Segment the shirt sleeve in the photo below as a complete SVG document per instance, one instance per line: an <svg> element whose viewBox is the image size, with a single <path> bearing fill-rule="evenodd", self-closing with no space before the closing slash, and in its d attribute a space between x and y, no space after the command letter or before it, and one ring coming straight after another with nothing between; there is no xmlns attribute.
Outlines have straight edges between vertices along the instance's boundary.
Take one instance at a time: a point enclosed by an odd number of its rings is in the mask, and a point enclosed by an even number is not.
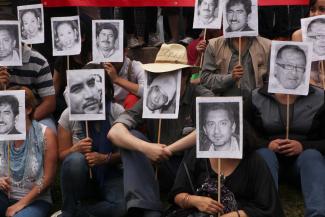
<svg viewBox="0 0 325 217"><path fill-rule="evenodd" d="M39 70L37 74L36 82L37 90L38 93L40 97L55 95L55 91L53 82L53 78L51 72L50 67L47 61L47 60L44 59L44 63L43 64Z"/></svg>
<svg viewBox="0 0 325 217"><path fill-rule="evenodd" d="M138 96L142 97L143 95L144 83L144 74L145 72L140 62L136 61L132 61L131 63L133 68L133 72L135 75L136 81L139 86L138 93L137 91L137 96Z"/></svg>
<svg viewBox="0 0 325 217"><path fill-rule="evenodd" d="M140 99L131 109L127 110L120 114L120 115L114 123L114 124L119 123L121 123L125 125L129 130L131 129L135 129L138 125L142 124L144 120L142 119L143 107L143 99Z"/></svg>
<svg viewBox="0 0 325 217"><path fill-rule="evenodd" d="M71 128L71 124L69 120L69 110L67 107L62 113L58 122L60 126L62 126L65 130L69 130L69 132Z"/></svg>
<svg viewBox="0 0 325 217"><path fill-rule="evenodd" d="M209 44L206 50L204 55L204 59L201 77L202 84L206 87L214 92L218 92L221 88L221 90L229 87L233 85L235 81L232 78L232 74L221 74L220 72L220 68L218 69L216 64L215 63L215 58L213 46Z"/></svg>

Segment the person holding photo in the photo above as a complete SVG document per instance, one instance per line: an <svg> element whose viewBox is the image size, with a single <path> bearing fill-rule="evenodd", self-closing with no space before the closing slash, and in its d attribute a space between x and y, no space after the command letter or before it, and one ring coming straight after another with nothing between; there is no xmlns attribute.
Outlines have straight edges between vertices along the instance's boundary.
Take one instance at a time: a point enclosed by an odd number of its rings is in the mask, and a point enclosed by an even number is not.
<svg viewBox="0 0 325 217"><path fill-rule="evenodd" d="M121 217L125 215L125 201L123 193L123 171L121 165L121 161L120 154L118 149L111 140L106 138L106 134L110 129L114 121L124 110L122 106L114 102L114 90L112 82L107 72L105 72L105 80L106 120L88 122L89 137L87 137L85 121L69 121L69 109L64 110L58 122L59 157L62 162L61 171L62 209L51 216L54 217L60 216L64 217L85 216L107 217L105 216L116 217ZM85 69L103 69L102 65L91 63L82 68ZM86 200L90 197L94 197L94 201L90 202ZM91 169L92 179L89 175Z"/></svg>
<svg viewBox="0 0 325 217"><path fill-rule="evenodd" d="M40 9L34 8L36 9L30 9L22 10L20 14L21 28L22 39L25 40L38 41L42 40L43 36L42 27L42 18L40 13Z"/></svg>
<svg viewBox="0 0 325 217"><path fill-rule="evenodd" d="M31 90L25 87L12 87L11 90L25 90L26 124L26 140L4 141L0 141L0 216L7 217L26 217L30 216L37 217L46 217L50 210L52 202L51 196L49 188L54 180L57 163L57 143L56 136L51 129L33 119L32 114L37 105L37 101Z"/></svg>
<svg viewBox="0 0 325 217"><path fill-rule="evenodd" d="M55 48L59 51L67 51L74 50L78 46L79 40L79 36L78 25L76 20L68 20L66 21L56 21L54 25L54 32Z"/></svg>
<svg viewBox="0 0 325 217"><path fill-rule="evenodd" d="M218 160L214 158L207 159L203 158L196 158L196 147L193 147L184 157L182 164L179 168L173 187L169 195L169 201L177 207L176 209L182 208L188 210L189 216L216 216L219 212L221 217L284 217L284 214L279 197L270 173L264 161L254 152L255 136L251 131L249 125L244 124L243 159L221 159L221 192L221 202L217 202L218 187L216 184L218 181Z"/></svg>
<svg viewBox="0 0 325 217"><path fill-rule="evenodd" d="M264 86L253 91L251 96L244 105L244 116L248 122L252 125L257 133L258 137L257 143L260 147L258 152L266 162L272 174L275 183L278 185L279 177L301 186L301 190L303 195L305 206L305 217L321 216L325 216L325 172L325 161L324 157L325 151L325 99L324 90L310 85L308 95L304 96L290 95L289 102L287 100L287 94L272 94L267 92L268 84ZM287 116L289 116L289 131L288 138L286 138ZM290 107L289 114L287 114L287 103Z"/></svg>

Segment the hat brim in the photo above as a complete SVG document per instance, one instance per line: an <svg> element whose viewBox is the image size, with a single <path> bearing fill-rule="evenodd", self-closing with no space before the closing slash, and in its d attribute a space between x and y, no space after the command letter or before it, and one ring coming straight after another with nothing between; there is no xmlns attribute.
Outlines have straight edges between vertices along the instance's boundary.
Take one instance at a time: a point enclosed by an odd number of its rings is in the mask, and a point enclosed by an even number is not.
<svg viewBox="0 0 325 217"><path fill-rule="evenodd" d="M187 68L191 68L194 66L184 64L180 64L164 63L151 63L149 64L142 64L144 70L155 73L161 73L173 71L180 69Z"/></svg>

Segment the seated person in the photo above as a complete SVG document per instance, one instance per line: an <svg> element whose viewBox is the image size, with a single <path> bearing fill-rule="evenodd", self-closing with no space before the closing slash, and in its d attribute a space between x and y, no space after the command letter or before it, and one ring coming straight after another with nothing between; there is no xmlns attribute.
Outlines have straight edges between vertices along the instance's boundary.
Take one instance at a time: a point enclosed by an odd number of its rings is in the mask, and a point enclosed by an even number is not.
<svg viewBox="0 0 325 217"><path fill-rule="evenodd" d="M325 162L324 158L325 148L325 101L324 90L310 85L308 96L304 96L290 95L289 102L290 107L289 116L289 132L288 139L286 139L287 101L287 95L281 94L271 94L267 92L268 87L266 84L264 87L254 90L251 97L246 102L244 112L245 116L255 129L259 138L258 142L261 148L257 152L264 158L270 169L277 186L279 173L281 177L286 178L301 186L305 204L305 216L325 216L325 171Z"/></svg>
<svg viewBox="0 0 325 217"><path fill-rule="evenodd" d="M25 87L16 87L11 88L17 90L25 90L26 124L26 140L6 141L0 141L0 216L21 217L31 216L36 217L47 217L51 207L52 201L49 187L54 180L57 163L57 149L56 136L49 128L33 119L33 112L37 105L37 101L31 90Z"/></svg>
<svg viewBox="0 0 325 217"><path fill-rule="evenodd" d="M121 166L120 155L117 149L110 140L105 137L114 120L124 111L123 107L118 104L113 102L114 91L112 82L107 73L105 75L106 120L100 121L89 121L89 137L86 137L85 123L81 121L69 121L69 112L68 108L63 112L59 121L58 132L59 152L59 156L62 161L61 174L62 204L62 214L52 215L66 217L89 214L99 217L102 216L118 217L124 215L125 205L123 194L123 174ZM81 203L82 200L93 196L90 192L95 192L99 195L94 204L86 203ZM99 69L103 66L96 64L87 64L84 69ZM91 186L89 172L90 170L94 181Z"/></svg>
<svg viewBox="0 0 325 217"><path fill-rule="evenodd" d="M159 162L157 174L160 186L160 190L168 192L173 184L176 173L183 156L182 152L176 153L171 157L173 149L165 149L166 145L186 146L195 144L195 133L191 133L183 138L186 127L193 127L195 122L195 100L196 96L213 96L213 93L203 87L194 85L189 83L191 70L191 66L187 65L186 47L176 44L163 44L158 53L154 64L155 68L162 69L161 73L182 69L182 73L180 95L180 103L178 119L165 119L161 120L161 134L160 143L156 143L159 125L158 120L152 119L142 119L143 107L143 99L140 99L135 106L121 114L114 124L108 134L108 138L115 144L124 149L121 149L124 172L124 189L128 212L133 216L161 216L162 205L160 199L158 183L155 177L155 173L150 161ZM146 123L147 129L147 133L149 140L134 129L142 123ZM164 59L169 61L162 63L158 61Z"/></svg>
<svg viewBox="0 0 325 217"><path fill-rule="evenodd" d="M249 126L245 126L244 133L244 148L243 159L221 159L221 193L221 204L217 200L218 189L216 185L218 181L218 160L213 158L208 159L200 158L196 158L196 147L192 148L184 158L183 163L179 168L173 188L170 194L170 201L178 206L182 208L195 208L201 212L213 215L220 213L222 217L249 217L280 217L284 216L279 197L270 173L264 161L253 151L254 137L252 134L247 132ZM188 169L188 175L186 171L185 164Z"/></svg>

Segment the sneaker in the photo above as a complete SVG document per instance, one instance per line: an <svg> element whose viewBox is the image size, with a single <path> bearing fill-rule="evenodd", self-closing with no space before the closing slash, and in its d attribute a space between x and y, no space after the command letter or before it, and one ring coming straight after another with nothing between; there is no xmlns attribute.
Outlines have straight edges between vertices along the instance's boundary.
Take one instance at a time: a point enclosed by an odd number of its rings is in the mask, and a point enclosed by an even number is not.
<svg viewBox="0 0 325 217"><path fill-rule="evenodd" d="M130 36L127 41L127 47L132 49L133 48L141 47L143 44L140 43L138 39L134 36Z"/></svg>
<svg viewBox="0 0 325 217"><path fill-rule="evenodd" d="M51 217L61 217L62 215L62 211L60 210L56 212L51 215Z"/></svg>
<svg viewBox="0 0 325 217"><path fill-rule="evenodd" d="M156 33L150 33L148 37L148 46L158 47L162 45L163 43L160 39L159 35Z"/></svg>
<svg viewBox="0 0 325 217"><path fill-rule="evenodd" d="M193 38L189 37L187 37L183 38L183 39L179 41L179 43L184 45L188 45L192 42Z"/></svg>

